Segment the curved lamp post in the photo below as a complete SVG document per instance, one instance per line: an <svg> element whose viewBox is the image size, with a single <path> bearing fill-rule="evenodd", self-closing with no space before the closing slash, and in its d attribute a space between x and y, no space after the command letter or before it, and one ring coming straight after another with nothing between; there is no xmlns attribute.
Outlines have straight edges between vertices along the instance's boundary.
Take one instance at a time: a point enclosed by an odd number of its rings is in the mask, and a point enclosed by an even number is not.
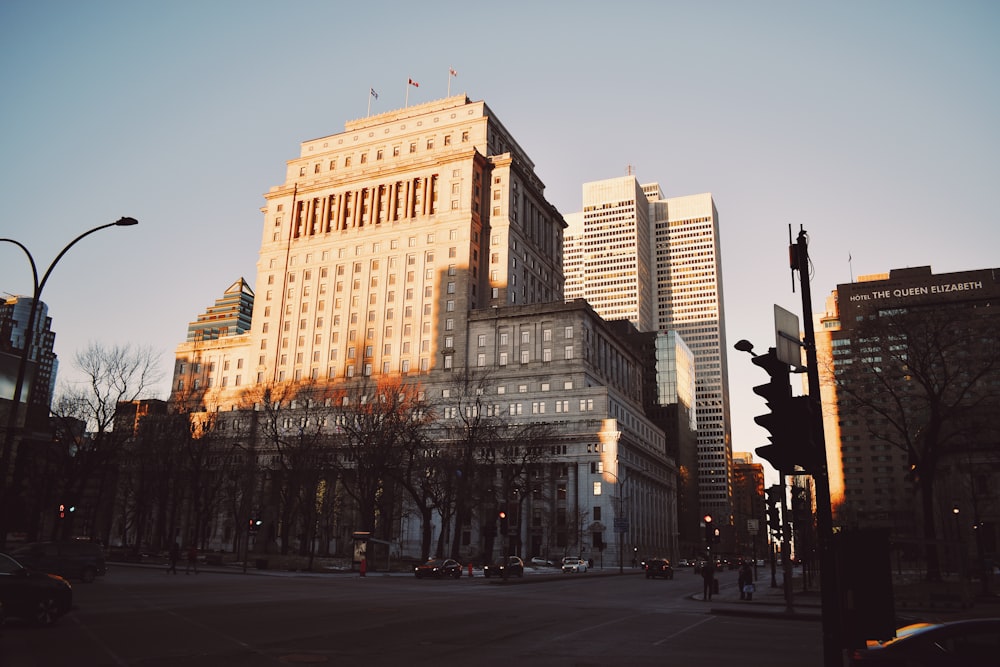
<svg viewBox="0 0 1000 667"><path fill-rule="evenodd" d="M33 291L28 320L25 330L24 344L21 353L2 450L0 454L0 503L9 508L9 503L5 502L7 490L7 480L20 407L20 402L33 339L38 303L45 285L55 266L66 253L78 242L85 237L104 229L115 226L133 226L139 224L135 218L123 217L116 221L95 227L79 235L63 248L49 266L39 282L37 266L28 248L18 241L10 238L0 238L0 242L7 242L18 246L27 257L33 274ZM6 514L0 510L0 547L5 544L7 528Z"/></svg>

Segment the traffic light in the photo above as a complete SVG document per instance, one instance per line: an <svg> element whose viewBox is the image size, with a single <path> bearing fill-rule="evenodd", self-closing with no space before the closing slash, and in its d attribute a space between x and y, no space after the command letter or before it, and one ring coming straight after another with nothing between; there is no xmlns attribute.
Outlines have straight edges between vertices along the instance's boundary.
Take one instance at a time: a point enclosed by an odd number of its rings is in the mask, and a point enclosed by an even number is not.
<svg viewBox="0 0 1000 667"><path fill-rule="evenodd" d="M507 515L505 511L501 510L498 514L498 516L500 527L500 534L505 535L508 530L508 520Z"/></svg>
<svg viewBox="0 0 1000 667"><path fill-rule="evenodd" d="M753 387L753 392L765 398L770 412L753 418L755 422L770 433L770 444L757 448L755 452L783 474L791 474L798 466L808 472L816 472L823 464L823 454L817 444L822 442L822 420L817 407L809 396L792 397L789 379L789 365L778 359L775 349L771 348L768 353L753 357L753 363L766 371L769 376L769 383Z"/></svg>
<svg viewBox="0 0 1000 667"><path fill-rule="evenodd" d="M783 505L782 488L780 485L773 485L766 490L767 521L769 529L773 535L780 537L781 533L781 506Z"/></svg>
<svg viewBox="0 0 1000 667"><path fill-rule="evenodd" d="M766 400L769 413L755 417L754 421L770 433L769 439L771 444L760 447L755 450L757 454L766 460L781 473L790 473L795 469L788 435L787 421L792 399L789 378L790 366L778 359L775 348L770 348L766 354L753 357L752 363L764 369L769 375L768 383L756 386L752 390Z"/></svg>
<svg viewBox="0 0 1000 667"><path fill-rule="evenodd" d="M717 532L713 524L713 518L711 514L706 514L703 518L705 530L705 536L706 544L711 544L715 541L716 533Z"/></svg>

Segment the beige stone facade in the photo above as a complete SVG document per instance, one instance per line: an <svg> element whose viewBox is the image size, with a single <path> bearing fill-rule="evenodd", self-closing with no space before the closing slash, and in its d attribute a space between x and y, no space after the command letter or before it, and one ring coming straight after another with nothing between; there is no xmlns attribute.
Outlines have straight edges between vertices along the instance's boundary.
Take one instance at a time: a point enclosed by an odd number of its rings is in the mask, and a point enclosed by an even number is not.
<svg viewBox="0 0 1000 667"><path fill-rule="evenodd" d="M443 427L452 416L448 393L457 373L466 370L488 374L483 408L517 423L540 422L552 425L555 438L538 497L525 500L519 538L525 557L573 552L617 564L618 554L639 548L647 555L676 556L676 462L666 454L663 432L642 414L642 359L615 336L585 302L564 302L562 264L564 219L547 201L531 160L485 104L457 96L346 123L345 132L303 142L299 156L287 162L286 181L267 192L250 333L179 345L171 398L194 412L218 412L217 425L223 431L245 406L245 386L297 382L340 383L388 375L419 383L426 400L437 407ZM419 550L419 525L401 524L397 544L403 556ZM476 555L477 535L471 535L468 555ZM629 528L616 532L614 518L625 520Z"/></svg>

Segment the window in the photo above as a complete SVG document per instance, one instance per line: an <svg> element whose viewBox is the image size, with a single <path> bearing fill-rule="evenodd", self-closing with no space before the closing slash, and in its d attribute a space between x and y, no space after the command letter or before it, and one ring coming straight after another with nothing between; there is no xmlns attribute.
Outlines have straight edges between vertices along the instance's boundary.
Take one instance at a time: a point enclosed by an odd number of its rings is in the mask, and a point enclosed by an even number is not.
<svg viewBox="0 0 1000 667"><path fill-rule="evenodd" d="M593 495L598 496L602 495L602 483L599 481L595 481L593 484Z"/></svg>
<svg viewBox="0 0 1000 667"><path fill-rule="evenodd" d="M564 359L568 360L573 359L573 345L569 345L564 348Z"/></svg>
<svg viewBox="0 0 1000 667"><path fill-rule="evenodd" d="M572 339L573 337L573 327L571 326L566 326L565 328L564 335L566 339Z"/></svg>
<svg viewBox="0 0 1000 667"><path fill-rule="evenodd" d="M601 521L601 508L600 506L596 506L594 507L593 508L593 520L596 521Z"/></svg>
<svg viewBox="0 0 1000 667"><path fill-rule="evenodd" d="M520 354L520 364L526 364L530 362L530 352L527 350L522 350Z"/></svg>
<svg viewBox="0 0 1000 667"><path fill-rule="evenodd" d="M486 346L487 338L486 334L479 334L478 337L478 346L480 347L484 347Z"/></svg>

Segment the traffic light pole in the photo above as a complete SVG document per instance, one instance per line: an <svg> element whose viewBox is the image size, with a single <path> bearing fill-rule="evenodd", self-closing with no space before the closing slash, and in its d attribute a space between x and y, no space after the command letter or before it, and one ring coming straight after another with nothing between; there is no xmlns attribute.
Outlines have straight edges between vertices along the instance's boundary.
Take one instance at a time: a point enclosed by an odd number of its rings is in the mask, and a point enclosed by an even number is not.
<svg viewBox="0 0 1000 667"><path fill-rule="evenodd" d="M833 521L824 432L820 427L814 436L814 445L817 451L818 467L812 473L815 487L817 532L820 567L824 667L840 667L843 662L839 594L835 558L833 551ZM815 415L821 415L822 408L809 279L808 235L801 227L796 243L790 246L790 268L799 272L804 328L803 344L806 352L808 395Z"/></svg>
<svg viewBox="0 0 1000 667"><path fill-rule="evenodd" d="M789 614L794 613L794 597L792 581L793 575L793 568L791 560L791 529L786 498L785 474L779 471L780 501L780 508L782 519L782 542L781 546L783 585L784 598L786 606L785 611Z"/></svg>

